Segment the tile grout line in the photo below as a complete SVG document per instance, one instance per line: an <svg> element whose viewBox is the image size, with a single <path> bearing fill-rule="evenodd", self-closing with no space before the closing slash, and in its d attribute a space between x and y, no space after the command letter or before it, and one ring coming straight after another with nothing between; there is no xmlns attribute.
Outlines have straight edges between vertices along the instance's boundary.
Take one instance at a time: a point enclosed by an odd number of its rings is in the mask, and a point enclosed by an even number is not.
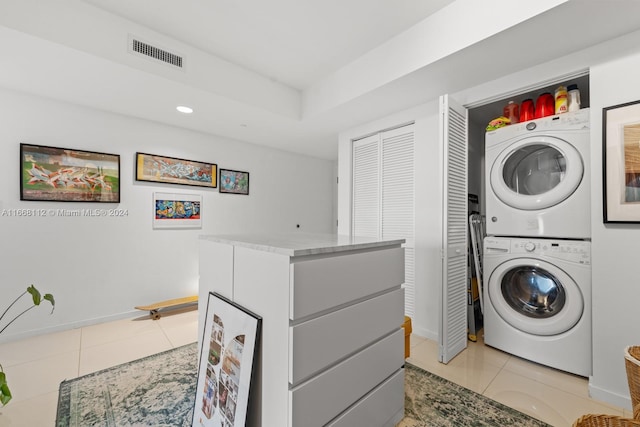
<svg viewBox="0 0 640 427"><path fill-rule="evenodd" d="M482 395L489 398L485 393L498 376L503 370L506 365L506 361L499 369L497 372L491 379L487 384L482 391ZM509 360L508 358L507 361Z"/></svg>
<svg viewBox="0 0 640 427"><path fill-rule="evenodd" d="M77 377L79 377L80 376L82 355L83 345L82 347L84 332L84 327L80 327L79 347L78 356L77 373Z"/></svg>

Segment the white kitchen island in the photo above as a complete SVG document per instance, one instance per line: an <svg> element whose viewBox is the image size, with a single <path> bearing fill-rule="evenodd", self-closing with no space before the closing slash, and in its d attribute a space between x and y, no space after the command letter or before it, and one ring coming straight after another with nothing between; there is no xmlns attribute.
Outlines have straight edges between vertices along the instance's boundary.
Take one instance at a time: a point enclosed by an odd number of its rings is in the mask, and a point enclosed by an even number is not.
<svg viewBox="0 0 640 427"><path fill-rule="evenodd" d="M295 233L278 235L217 235L200 237L200 301L207 301L209 292L217 292L262 317L262 331L248 417L248 427L392 427L402 419L404 410L404 335L402 327L404 319L404 252L402 239L385 241L345 236ZM206 304L200 304L199 337L202 346Z"/></svg>

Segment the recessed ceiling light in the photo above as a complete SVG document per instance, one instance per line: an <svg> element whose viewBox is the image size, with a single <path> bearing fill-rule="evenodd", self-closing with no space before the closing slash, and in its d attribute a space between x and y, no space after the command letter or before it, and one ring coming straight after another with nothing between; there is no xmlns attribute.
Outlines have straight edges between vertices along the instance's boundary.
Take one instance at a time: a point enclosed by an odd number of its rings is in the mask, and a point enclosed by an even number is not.
<svg viewBox="0 0 640 427"><path fill-rule="evenodd" d="M177 106L176 108L179 112L187 114L191 114L193 111L193 109L189 107L185 106Z"/></svg>

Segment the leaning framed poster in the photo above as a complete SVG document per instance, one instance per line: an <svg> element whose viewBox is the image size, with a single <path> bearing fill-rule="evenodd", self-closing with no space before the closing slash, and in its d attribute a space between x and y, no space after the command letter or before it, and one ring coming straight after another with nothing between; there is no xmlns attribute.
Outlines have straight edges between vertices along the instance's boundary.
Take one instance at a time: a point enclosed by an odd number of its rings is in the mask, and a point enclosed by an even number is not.
<svg viewBox="0 0 640 427"><path fill-rule="evenodd" d="M154 182L195 186L217 188L217 165L215 164L169 157L142 153L136 153L136 180Z"/></svg>
<svg viewBox="0 0 640 427"><path fill-rule="evenodd" d="M31 201L92 202L120 203L120 155L113 154L20 143L20 200Z"/></svg>
<svg viewBox="0 0 640 427"><path fill-rule="evenodd" d="M223 426L244 427L247 420L247 411L251 387L251 383L260 335L261 317L255 314L217 293L210 293L207 302L204 332L198 370L197 386L192 425L196 427L216 427Z"/></svg>
<svg viewBox="0 0 640 427"><path fill-rule="evenodd" d="M640 223L640 147L638 143L640 139L640 101L626 103L603 108L603 223Z"/></svg>

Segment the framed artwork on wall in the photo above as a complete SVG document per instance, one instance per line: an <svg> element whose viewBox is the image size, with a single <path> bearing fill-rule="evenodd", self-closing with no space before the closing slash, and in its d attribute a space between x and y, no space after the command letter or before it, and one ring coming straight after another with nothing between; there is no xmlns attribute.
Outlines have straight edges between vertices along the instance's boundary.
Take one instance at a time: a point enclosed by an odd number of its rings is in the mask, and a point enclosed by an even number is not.
<svg viewBox="0 0 640 427"><path fill-rule="evenodd" d="M204 427L223 426L244 427L246 424L251 384L259 341L262 318L255 314L217 293L210 293L207 301L204 332L198 370L196 394L192 426Z"/></svg>
<svg viewBox="0 0 640 427"><path fill-rule="evenodd" d="M604 223L640 223L640 100L603 108L603 213Z"/></svg>
<svg viewBox="0 0 640 427"><path fill-rule="evenodd" d="M219 192L224 193L248 195L249 193L249 172L245 172L233 170L224 169L220 168L220 187Z"/></svg>
<svg viewBox="0 0 640 427"><path fill-rule="evenodd" d="M141 153L136 153L136 181L143 181L185 185L215 188L217 187L217 165L215 164L149 154Z"/></svg>
<svg viewBox="0 0 640 427"><path fill-rule="evenodd" d="M120 203L120 155L21 143L20 148L20 200L29 201L89 202Z"/></svg>
<svg viewBox="0 0 640 427"><path fill-rule="evenodd" d="M154 208L153 225L153 229L168 229L185 228L189 229L202 227L201 217L202 199L201 195L154 192L153 203Z"/></svg>

